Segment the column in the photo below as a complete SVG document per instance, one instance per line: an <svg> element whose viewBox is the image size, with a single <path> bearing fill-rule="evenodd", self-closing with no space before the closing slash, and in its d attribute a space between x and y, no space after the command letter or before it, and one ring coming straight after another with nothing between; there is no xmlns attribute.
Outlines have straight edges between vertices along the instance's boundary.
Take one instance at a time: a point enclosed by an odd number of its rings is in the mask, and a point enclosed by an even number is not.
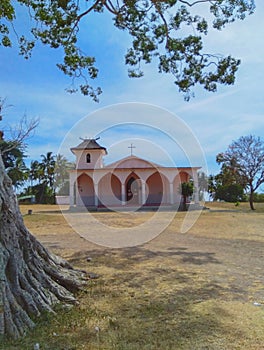
<svg viewBox="0 0 264 350"><path fill-rule="evenodd" d="M96 183L94 183L94 193L95 191L94 198L94 203L96 207L98 207L98 203L99 205L98 200L98 184Z"/></svg>
<svg viewBox="0 0 264 350"><path fill-rule="evenodd" d="M142 200L141 204L144 205L146 201L146 184L144 180L141 180L142 192L142 196L141 200Z"/></svg>
<svg viewBox="0 0 264 350"><path fill-rule="evenodd" d="M125 185L123 182L121 185L121 195L122 205L125 205L126 200L125 199Z"/></svg>
<svg viewBox="0 0 264 350"><path fill-rule="evenodd" d="M75 173L70 173L70 177L69 192L69 196L70 206L74 206L75 202L74 204L74 190L75 180L76 178Z"/></svg>
<svg viewBox="0 0 264 350"><path fill-rule="evenodd" d="M198 177L197 172L195 169L193 172L194 189L194 200L195 204L199 204L199 190Z"/></svg>
<svg viewBox="0 0 264 350"><path fill-rule="evenodd" d="M170 183L170 204L174 204L174 198L173 187L173 183Z"/></svg>

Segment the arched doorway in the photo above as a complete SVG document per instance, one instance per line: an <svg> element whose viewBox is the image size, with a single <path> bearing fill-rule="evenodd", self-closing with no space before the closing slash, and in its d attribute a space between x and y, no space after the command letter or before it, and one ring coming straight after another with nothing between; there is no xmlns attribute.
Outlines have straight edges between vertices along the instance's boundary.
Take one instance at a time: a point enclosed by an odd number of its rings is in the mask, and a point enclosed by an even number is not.
<svg viewBox="0 0 264 350"><path fill-rule="evenodd" d="M120 205L121 203L121 183L119 179L115 175L111 173L107 173L99 182L98 189L98 193L99 205L103 206Z"/></svg>
<svg viewBox="0 0 264 350"><path fill-rule="evenodd" d="M161 202L162 204L163 198L164 188L162 178L159 172L156 172L153 174L147 179L146 184L148 188L148 195L146 203L148 205L156 205L160 206Z"/></svg>
<svg viewBox="0 0 264 350"><path fill-rule="evenodd" d="M79 206L94 206L95 204L94 199L95 193L94 188L93 181L90 176L86 174L82 174L77 178L76 199L76 204Z"/></svg>
<svg viewBox="0 0 264 350"><path fill-rule="evenodd" d="M138 177L134 174L128 178L128 179L126 183L126 200L127 204L140 204L141 188L140 182Z"/></svg>

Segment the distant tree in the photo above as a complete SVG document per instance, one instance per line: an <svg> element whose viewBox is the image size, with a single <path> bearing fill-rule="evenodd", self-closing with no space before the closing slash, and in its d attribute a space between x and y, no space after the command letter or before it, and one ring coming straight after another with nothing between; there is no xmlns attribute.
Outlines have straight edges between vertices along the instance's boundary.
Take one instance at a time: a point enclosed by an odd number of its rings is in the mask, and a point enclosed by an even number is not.
<svg viewBox="0 0 264 350"><path fill-rule="evenodd" d="M250 208L254 211L254 193L260 186L264 181L264 142L258 137L251 135L247 136L241 136L238 140L233 142L224 153L219 153L217 156L217 162L226 168L231 169L235 175L236 173L238 178L243 179L244 184L249 190L249 198Z"/></svg>
<svg viewBox="0 0 264 350"><path fill-rule="evenodd" d="M51 189L54 189L55 168L56 161L55 160L55 156L51 153L53 152L47 152L46 155L41 154L42 160L40 164L40 168L43 169L43 178L45 182L47 182Z"/></svg>
<svg viewBox="0 0 264 350"><path fill-rule="evenodd" d="M187 201L189 197L193 195L194 190L194 186L193 182L189 181L190 182L185 182L181 183L180 188L180 192L182 196L183 200L183 210L187 211Z"/></svg>
<svg viewBox="0 0 264 350"><path fill-rule="evenodd" d="M254 202L263 203L264 201L264 193L254 193L253 200L254 198Z"/></svg>
<svg viewBox="0 0 264 350"><path fill-rule="evenodd" d="M41 154L42 160L39 164L39 172L41 180L39 188L40 189L42 190L42 195L40 201L40 203L46 203L46 200L44 200L44 195L45 197L50 193L52 193L52 196L51 201L54 205L55 201L55 189L54 185L55 177L55 156L51 153L53 152L47 152L46 155Z"/></svg>
<svg viewBox="0 0 264 350"><path fill-rule="evenodd" d="M21 145L17 145L17 144L11 141L6 141L3 139L1 140L0 141L0 151L2 155L2 159L4 163L6 169L11 168L13 167L16 159L23 159L25 156L24 152Z"/></svg>
<svg viewBox="0 0 264 350"><path fill-rule="evenodd" d="M227 171L227 167L225 165L218 175L210 175L208 179L208 192L213 200L222 200L234 202L245 200L244 193L246 189L246 183L244 177L238 176L239 175L233 176L233 171Z"/></svg>
<svg viewBox="0 0 264 350"><path fill-rule="evenodd" d="M30 184L31 188L33 186L33 182L37 180L38 180L38 183L40 183L42 178L43 178L43 170L40 165L39 161L35 160L33 161L31 161L29 172L29 176Z"/></svg>
<svg viewBox="0 0 264 350"><path fill-rule="evenodd" d="M230 198L237 198L236 200L231 199L231 203L232 202L243 200L238 198L245 198L241 193L242 188L243 194L246 189L247 185L247 181L244 175L240 173L234 168L232 162L231 164L223 163L220 170L219 174L214 175L210 175L208 179L208 191L211 197L215 200L219 199L222 200L230 201ZM216 158L217 163L220 164L221 158L221 153ZM230 193L233 193L233 195L230 197ZM237 192L237 197L235 194Z"/></svg>
<svg viewBox="0 0 264 350"><path fill-rule="evenodd" d="M54 204L54 193L52 189L48 186L46 182L42 182L35 185L26 187L20 195L22 196L33 195L35 199L35 202L41 204Z"/></svg>
<svg viewBox="0 0 264 350"><path fill-rule="evenodd" d="M78 41L82 25L85 29L85 18L92 16L96 13L109 13L115 27L123 31L127 31L131 38L132 43L125 56L125 62L129 67L128 72L130 77L141 77L143 73L142 67L144 63L149 64L154 60L160 73L171 74L178 89L189 99L194 85L200 85L209 91L216 91L218 84L233 84L240 61L234 58L205 51L203 47L204 38L210 29L222 30L227 24L239 19L243 19L254 11L255 7L254 0L166 0L160 1L148 0L144 1L104 0L85 1L69 0L54 0L50 1L36 0L18 0L14 2L10 0L2 0L0 7L0 18L1 22L0 41L4 47L12 47L11 32L15 24L16 12L16 4L25 6L31 20L28 25L29 31L33 34L33 38L28 39L23 35L19 37L20 53L28 59L37 39L52 49L62 48L64 52L62 63L57 64L58 68L72 79L72 86L68 89L72 92L77 90L73 82L77 78L82 78L84 83L79 86L82 93L98 101L98 96L101 92L101 88L94 88L91 82L97 77L98 72L93 55L85 55ZM92 35L86 35L87 40L93 40ZM198 14L208 12L207 18Z"/></svg>
<svg viewBox="0 0 264 350"><path fill-rule="evenodd" d="M3 138L0 142L0 152L2 155L3 162L8 175L10 177L15 188L17 188L21 185L27 180L28 174L28 170L24 162L25 154L24 152L25 146L20 144L15 143L12 141L4 141Z"/></svg>
<svg viewBox="0 0 264 350"><path fill-rule="evenodd" d="M216 156L216 161L218 164L222 164L221 167L220 173L215 176L215 180L218 185L226 186L234 184L238 184L244 188L245 189L247 185L247 179L243 173L237 171L236 166L235 168L232 159L230 163L222 162L222 158L221 157L222 153L221 153Z"/></svg>
<svg viewBox="0 0 264 350"><path fill-rule="evenodd" d="M17 158L15 161L14 166L11 168L7 170L7 173L10 178L11 178L13 186L14 186L16 190L26 182L28 178L28 174L29 170L26 165L23 159L21 158Z"/></svg>
<svg viewBox="0 0 264 350"><path fill-rule="evenodd" d="M223 200L227 202L231 202L235 203L238 202L245 201L246 196L245 196L243 187L241 185L237 184L231 184L229 185L222 185L217 187L216 190L214 199L217 200Z"/></svg>
<svg viewBox="0 0 264 350"><path fill-rule="evenodd" d="M59 153L56 157L55 164L55 183L54 185L56 193L63 195L69 194L69 171L70 169L74 169L75 167L74 163L67 160L67 158L60 154Z"/></svg>
<svg viewBox="0 0 264 350"><path fill-rule="evenodd" d="M41 155L42 161L32 161L30 166L29 173L30 186L24 190L23 194L25 195L34 194L37 202L43 204L48 203L50 204L55 203L55 193L62 195L69 195L69 170L74 168L74 164L70 162L63 156L59 154L55 156L52 152L48 152L44 155Z"/></svg>

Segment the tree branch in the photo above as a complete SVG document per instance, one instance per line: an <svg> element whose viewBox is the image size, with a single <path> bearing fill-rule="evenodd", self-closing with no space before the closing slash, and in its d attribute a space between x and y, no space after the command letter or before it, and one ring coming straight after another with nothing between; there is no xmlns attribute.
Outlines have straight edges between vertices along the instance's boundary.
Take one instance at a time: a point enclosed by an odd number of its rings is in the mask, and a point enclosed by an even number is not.
<svg viewBox="0 0 264 350"><path fill-rule="evenodd" d="M105 7L109 10L108 11L115 15L117 15L119 12L115 7L112 2L113 1L109 0L108 1L110 5L110 7L107 3L107 0L105 0L104 3Z"/></svg>
<svg viewBox="0 0 264 350"><path fill-rule="evenodd" d="M155 0L151 1L153 2L156 10L159 14L165 26L166 34L166 47L168 46L168 42L170 38L169 35L168 23L167 22L164 15L163 14L163 13Z"/></svg>
<svg viewBox="0 0 264 350"><path fill-rule="evenodd" d="M185 0L179 0L179 2L184 4L190 7L191 7L200 3L207 3L205 2L212 3L217 2L217 0L199 0L195 1L192 3L189 2Z"/></svg>
<svg viewBox="0 0 264 350"><path fill-rule="evenodd" d="M22 144L22 142L29 138L32 134L35 129L38 125L39 123L39 119L32 119L28 121L26 116L24 115L21 119L18 125L14 129L10 127L9 133L10 133L12 139L9 148L8 146L5 150L1 151L2 154L8 152Z"/></svg>

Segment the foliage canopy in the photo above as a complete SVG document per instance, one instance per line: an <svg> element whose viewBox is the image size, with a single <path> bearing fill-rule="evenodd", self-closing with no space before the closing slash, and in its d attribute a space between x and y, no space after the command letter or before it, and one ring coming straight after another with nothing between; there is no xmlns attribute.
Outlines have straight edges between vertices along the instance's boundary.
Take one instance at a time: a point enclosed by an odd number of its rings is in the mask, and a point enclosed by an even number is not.
<svg viewBox="0 0 264 350"><path fill-rule="evenodd" d="M13 186L18 187L23 184L27 177L27 169L24 160L26 156L24 152L24 145L14 142L10 141L4 141L3 138L0 142L0 151L6 171L8 175L11 178Z"/></svg>
<svg viewBox="0 0 264 350"><path fill-rule="evenodd" d="M227 169L231 172L235 173L237 178L243 179L244 185L249 189L250 195L250 206L252 210L254 209L253 202L253 197L254 193L264 182L264 142L258 137L251 135L246 136L241 137L230 145L229 146L226 151L217 155L217 163L222 164L222 168Z"/></svg>
<svg viewBox="0 0 264 350"><path fill-rule="evenodd" d="M58 68L73 80L69 91L74 93L77 89L75 83L76 78L82 78L79 89L84 95L88 95L97 102L102 88L94 87L92 82L98 75L95 57L84 53L85 49L79 46L80 26L87 27L83 19L96 13L110 12L115 27L128 32L132 42L125 56L125 63L129 66L128 73L130 77L139 77L143 76L142 63L150 63L155 60L159 72L173 75L179 91L183 92L187 100L191 97L194 85L200 85L209 91L217 91L217 84L233 84L240 61L230 56L223 56L204 52L203 45L204 38L208 31L213 29L220 30L228 24L238 19L243 19L254 11L254 0L121 0L94 0L90 1L80 0L18 0L14 3L9 0L2 0L0 6L0 44L6 47L12 47L11 33L13 29L18 5L26 7L32 22L30 22L32 38L26 34L17 36L20 47L20 53L28 59L37 40L54 49L63 48L63 62L57 64ZM199 12L204 13L208 11L207 17L198 14Z"/></svg>
<svg viewBox="0 0 264 350"><path fill-rule="evenodd" d="M229 184L231 185L226 185L218 186L216 189L214 200L223 200L227 202L240 202L245 200L244 190L242 186L239 184Z"/></svg>

